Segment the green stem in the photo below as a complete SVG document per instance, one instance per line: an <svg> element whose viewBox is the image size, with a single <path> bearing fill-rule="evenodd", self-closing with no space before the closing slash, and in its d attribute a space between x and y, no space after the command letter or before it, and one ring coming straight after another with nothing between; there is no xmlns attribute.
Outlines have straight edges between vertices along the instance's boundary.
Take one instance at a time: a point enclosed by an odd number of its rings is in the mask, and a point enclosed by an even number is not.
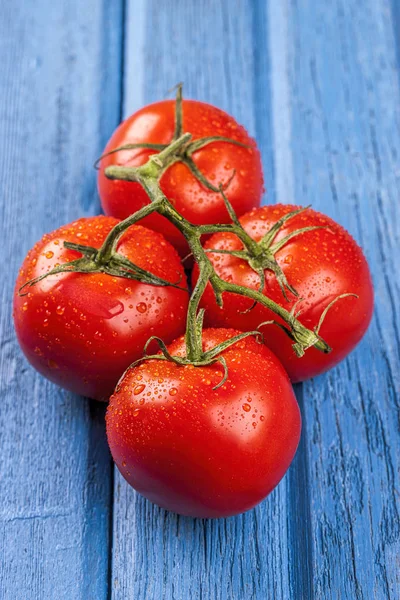
<svg viewBox="0 0 400 600"><path fill-rule="evenodd" d="M208 263L202 263L199 266L200 272L199 277L192 292L188 307L185 338L188 359L192 362L195 362L201 359L202 353L202 333L201 328L198 327L198 312L200 301L207 285L212 269Z"/></svg>
<svg viewBox="0 0 400 600"><path fill-rule="evenodd" d="M198 325L198 315L199 303L208 283L210 283L215 293L218 304L222 306L222 293L227 292L237 294L259 302L281 318L287 325L295 342L305 348L313 346L323 352L329 352L331 347L314 332L306 328L287 310L259 291L227 282L218 276L201 243L201 235L222 232L231 232L240 238L246 248L257 254L260 246L243 230L239 223L197 226L191 223L178 212L161 190L159 183L161 176L168 167L179 159L178 153L191 138L190 134L184 134L157 155L151 157L147 163L139 167L130 167L110 166L105 169L105 175L109 178L136 182L142 185L150 200L150 204L117 225L107 238L102 250L106 256L114 251L117 241L125 230L131 225L152 212L156 212L162 215L175 225L184 236L199 268L199 276L190 300L187 316L186 342L187 358L193 363L197 363L202 358L202 340Z"/></svg>
<svg viewBox="0 0 400 600"><path fill-rule="evenodd" d="M119 223L111 230L99 251L97 257L99 262L105 262L109 260L115 251L118 242L121 236L127 228L154 212L158 211L160 205L165 197L158 185L159 180L163 172L177 160L176 153L192 138L191 134L186 133L174 141L161 152L150 157L147 163L137 168L118 166L114 165L107 167L105 171L106 175L109 179L114 179L140 183L144 188L150 198L151 202Z"/></svg>
<svg viewBox="0 0 400 600"><path fill-rule="evenodd" d="M152 155L146 163L140 167L126 167L115 165L108 166L105 170L105 175L110 179L114 179L141 183L138 178L138 175L141 180L147 177L152 178L159 178L163 171L179 159L178 155L178 151L190 141L192 137L190 133L185 133L177 139L173 141L163 150L157 154ZM150 198L151 202L154 199Z"/></svg>
<svg viewBox="0 0 400 600"><path fill-rule="evenodd" d="M157 203L146 205L126 219L117 224L109 233L98 252L97 259L100 264L103 263L108 262L115 252L119 239L126 230L129 227L157 210Z"/></svg>
<svg viewBox="0 0 400 600"><path fill-rule="evenodd" d="M246 248L251 252L254 257L262 253L262 249L261 249L256 241L252 239L250 235L241 227L233 223L229 224L204 225L196 226L201 235L212 235L210 234L225 232L233 234L240 239Z"/></svg>
<svg viewBox="0 0 400 600"><path fill-rule="evenodd" d="M184 84L180 83L177 85L177 89L175 105L175 125L174 140L179 139L183 132L183 111L182 107L183 95L183 85Z"/></svg>
<svg viewBox="0 0 400 600"><path fill-rule="evenodd" d="M260 292L249 288L245 288L241 286L227 282L214 273L210 278L211 285L221 293L228 292L250 298L263 305L280 317L289 325L295 323L297 334L300 334L302 339L307 347L314 346L319 350L325 353L330 351L329 345L323 340L316 335L314 331L309 330L298 321L294 319L291 313Z"/></svg>

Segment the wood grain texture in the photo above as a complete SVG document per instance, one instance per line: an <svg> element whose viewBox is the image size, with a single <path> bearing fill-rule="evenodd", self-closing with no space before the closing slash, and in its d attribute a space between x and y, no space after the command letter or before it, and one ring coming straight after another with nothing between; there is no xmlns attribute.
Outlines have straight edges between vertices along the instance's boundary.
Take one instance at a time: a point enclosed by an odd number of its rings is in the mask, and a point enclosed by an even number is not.
<svg viewBox="0 0 400 600"><path fill-rule="evenodd" d="M395 599L400 595L399 442L399 283L396 257L400 255L399 191L400 121L399 66L396 52L399 41L389 2L370 0L362 3L346 0L316 2L299 0L286 3L289 37L287 77L291 100L291 149L296 200L324 211L342 223L364 247L373 275L376 292L375 317L367 335L356 351L343 363L328 374L304 384L305 421L307 430L306 445L309 467L311 529L313 541L313 577L316 598Z"/></svg>
<svg viewBox="0 0 400 600"><path fill-rule="evenodd" d="M73 0L20 2L0 2L0 153L1 237L7 248L7 256L2 273L0 325L1 329L1 394L0 417L1 459L0 504L0 598L9 600L76 599L100 600L107 597L109 517L111 463L104 433L104 408L60 390L42 378L28 366L17 345L11 318L11 301L16 273L27 251L43 233L80 216L91 214L99 210L95 184L95 172L90 168L119 119L120 93L121 25L122 21L121 2L77 1Z"/></svg>

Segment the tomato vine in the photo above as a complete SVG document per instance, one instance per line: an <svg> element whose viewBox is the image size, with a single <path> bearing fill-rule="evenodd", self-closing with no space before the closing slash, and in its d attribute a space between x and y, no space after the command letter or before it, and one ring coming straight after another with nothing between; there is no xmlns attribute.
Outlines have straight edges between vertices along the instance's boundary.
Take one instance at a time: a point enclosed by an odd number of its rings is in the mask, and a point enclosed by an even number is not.
<svg viewBox="0 0 400 600"><path fill-rule="evenodd" d="M331 348L319 335L318 331L309 330L296 319L295 315L270 299L259 290L254 290L227 282L218 276L201 243L201 235L219 232L231 232L238 236L245 245L250 243L248 236L237 221L230 224L195 226L179 214L160 188L159 181L164 171L175 159L174 150L168 151L173 146L178 149L191 141L190 133L186 133L159 154L151 156L147 163L139 167L108 166L104 172L108 178L136 182L141 184L150 198L151 203L118 225L118 231L111 232L112 244L116 244L124 230L139 219L153 212L157 212L165 217L179 229L186 239L195 260L199 267L199 278L192 292L188 310L186 335L187 359L194 364L199 365L210 364L210 357L201 353L201 329L198 324L200 314L198 310L200 300L208 281L213 288L218 304L222 307L224 291L248 297L270 309L287 324L287 330L294 342L293 349L300 358L308 348L313 347L325 353L330 352ZM272 227L269 241L272 241L277 230Z"/></svg>
<svg viewBox="0 0 400 600"><path fill-rule="evenodd" d="M234 171L229 180L217 187L210 183L196 166L191 157L194 152L212 142L227 142L244 146L239 142L218 135L193 141L190 132L183 133L182 120L182 85L177 88L174 135L170 144L128 144L115 149L110 152L140 148L153 149L157 154L151 155L146 163L137 167L129 167L113 165L105 168L105 176L110 179L139 183L144 189L151 202L117 224L108 235L100 249L64 241L64 246L81 253L82 257L69 263L62 265L39 277L26 283L20 291L27 286L31 286L49 275L64 272L103 272L115 277L125 277L158 286L168 286L181 287L181 282L170 283L140 268L116 252L116 248L120 238L127 228L155 212L165 217L182 233L199 268L199 276L190 298L185 336L187 352L185 357L174 357L169 354L163 341L154 335L144 347L144 358L156 358L162 360L171 360L179 364L208 365L220 361L225 371L223 382L227 376L226 365L221 354L228 346L249 335L261 335L259 331L247 332L224 342L204 353L202 349L202 330L204 311L199 309L200 300L208 283L212 286L218 306L223 306L223 293L228 292L247 297L265 306L284 322L269 321L280 326L293 342L293 349L298 357L303 356L306 350L313 347L324 353L329 353L332 349L319 334L321 324L333 302L328 307L321 316L318 326L311 331L298 320L294 307L290 312L264 294L265 270L270 270L275 274L285 300L288 292L298 297L297 292L287 280L275 257L275 253L292 238L319 227L306 227L297 230L275 242L276 235L287 220L300 213L303 209L290 212L275 223L259 243L255 242L243 228L224 192L235 175ZM177 161L183 162L200 182L210 190L219 192L222 196L232 223L226 224L194 225L179 213L160 188L160 180L165 171ZM217 274L207 252L227 252L246 260L260 278L259 290L255 290L226 281ZM243 250L231 251L203 249L201 236L219 232L229 232L235 234L243 244ZM146 350L152 339L157 341L162 353L157 355L147 355Z"/></svg>

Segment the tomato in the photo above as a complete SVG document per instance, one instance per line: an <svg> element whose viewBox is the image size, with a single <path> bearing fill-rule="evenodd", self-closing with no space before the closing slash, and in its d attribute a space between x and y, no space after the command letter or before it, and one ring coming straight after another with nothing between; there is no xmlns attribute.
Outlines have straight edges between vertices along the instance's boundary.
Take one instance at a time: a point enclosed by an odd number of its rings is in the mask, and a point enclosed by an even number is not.
<svg viewBox="0 0 400 600"><path fill-rule="evenodd" d="M346 293L355 293L359 298L349 297L337 301L328 312L320 330L320 335L332 348L331 354L324 354L313 348L308 349L303 357L297 358L292 348L292 342L281 329L274 325L268 325L262 328L267 345L281 361L292 381L301 381L319 374L331 368L346 356L358 343L368 327L373 312L373 289L368 265L361 249L345 229L329 218L311 208L287 221L276 237L276 241L298 229L309 226L321 226L325 228L306 232L291 239L274 255L287 278L303 300L294 310L303 310L297 319L310 330L316 327L323 310L339 295ZM229 326L244 331L256 329L260 323L273 319L282 322L270 310L258 304L249 312L245 312L252 304L252 300L229 293L223 295L224 305L222 309L217 306L212 289L208 286L202 299L202 305L206 310L205 322L210 326L219 327ZM243 259L224 254L208 253L217 273L225 280L254 289L259 288L260 278ZM259 241L272 225L284 215L299 207L287 205L272 205L259 208L243 216L240 220L243 227L255 241ZM292 310L297 298L288 291L288 302L284 297L274 274L270 271L265 271L266 281L263 293L288 310ZM208 240L205 247L209 249L237 250L242 248L242 244L234 234L218 233ZM198 271L196 266L193 276L196 281Z"/></svg>
<svg viewBox="0 0 400 600"><path fill-rule="evenodd" d="M14 321L19 342L29 362L48 379L73 392L101 400L108 399L121 375L128 366L142 355L144 345L150 336L155 333L170 341L184 331L188 296L187 292L173 287L159 287L102 273L63 273L50 276L24 290L28 295L20 297L18 289L28 281L51 270L55 265L69 262L80 257L78 252L64 248L64 240L99 248L110 230L119 221L110 217L98 216L79 219L44 236L26 256L18 277L14 299ZM140 226L133 226L124 233L117 246L118 252L139 266L174 283L184 276L179 257L171 245L160 235Z"/></svg>
<svg viewBox="0 0 400 600"><path fill-rule="evenodd" d="M261 158L255 143L243 128L230 116L216 107L197 101L183 100L183 130L192 134L193 140L210 136L224 136L245 144L248 148L225 142L214 142L193 153L194 162L210 182L215 186L227 182L235 169L235 174L226 193L238 216L259 205L263 188ZM196 179L184 164L176 163L165 172L161 180L161 188L180 213L193 224L209 224L230 221L221 194L209 190ZM142 187L137 183L107 179L104 174L104 168L110 165L137 166L145 163L154 150L137 149L117 152L102 159L98 179L98 187L104 213L123 219L149 202L148 198ZM165 100L145 107L132 115L117 128L105 148L105 153L128 143L145 143L168 144L174 136L175 100ZM143 225L160 232L184 255L188 253L188 247L181 233L165 218L154 213L142 221Z"/></svg>
<svg viewBox="0 0 400 600"><path fill-rule="evenodd" d="M195 367L191 365L180 366L168 361L148 360L128 370L111 398L107 413L107 435L113 457L120 471L130 485L151 501L166 509L185 515L197 517L225 517L249 510L267 496L283 477L293 458L298 445L301 428L300 412L289 380L282 366L272 353L252 337L247 337L223 351L228 370L228 379L221 387L214 389L221 381L224 372L220 362L210 366ZM209 329L203 331L203 349L208 350L239 332L226 329ZM185 356L185 342L181 337L169 346L170 354L177 356Z"/></svg>

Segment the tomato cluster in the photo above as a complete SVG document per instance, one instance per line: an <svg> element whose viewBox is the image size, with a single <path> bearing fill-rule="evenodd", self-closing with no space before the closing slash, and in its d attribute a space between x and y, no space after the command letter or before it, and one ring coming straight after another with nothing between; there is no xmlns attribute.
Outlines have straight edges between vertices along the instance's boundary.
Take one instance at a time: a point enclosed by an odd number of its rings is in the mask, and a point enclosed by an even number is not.
<svg viewBox="0 0 400 600"><path fill-rule="evenodd" d="M263 184L260 154L254 141L232 117L210 105L178 98L175 102L167 100L145 107L123 122L111 137L100 164L98 188L105 216L82 218L45 235L26 256L17 280L14 298L14 321L19 343L29 362L48 379L75 393L101 400L110 400L107 413L107 435L113 457L124 478L150 501L181 514L200 517L224 517L248 510L267 496L284 475L294 457L300 437L301 417L290 381L301 381L326 371L346 356L360 340L370 323L373 306L373 291L368 266L360 247L340 225L316 211L288 205L260 206ZM170 210L155 211L136 224L135 214L150 205L152 192L165 199ZM164 163L164 153L183 132L191 132L191 140ZM144 184L134 169L151 163L161 170L150 186L150 170ZM181 257L191 250L196 258L188 286ZM318 351L318 340L327 353Z"/></svg>

